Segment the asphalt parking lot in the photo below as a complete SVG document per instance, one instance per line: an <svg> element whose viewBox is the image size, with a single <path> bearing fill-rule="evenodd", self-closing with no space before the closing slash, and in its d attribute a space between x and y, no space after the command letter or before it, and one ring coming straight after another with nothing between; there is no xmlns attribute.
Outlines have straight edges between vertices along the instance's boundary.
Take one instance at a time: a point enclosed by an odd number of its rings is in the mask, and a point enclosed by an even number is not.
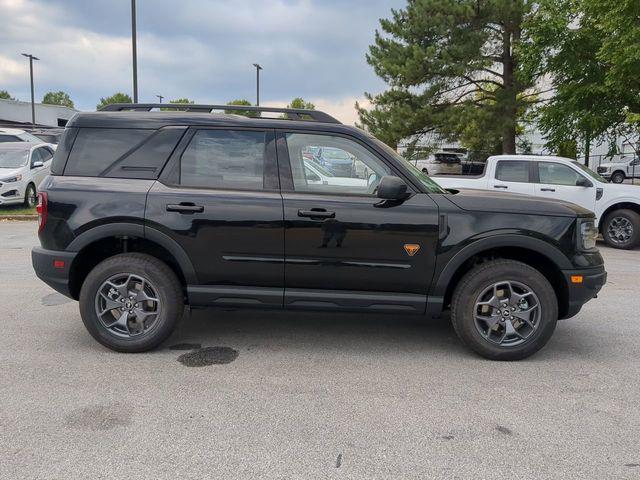
<svg viewBox="0 0 640 480"><path fill-rule="evenodd" d="M0 222L0 303L4 310L0 350L0 479L137 478L289 478L294 479L325 478L536 478L640 478L640 251L616 251L602 246L610 279L599 298L586 305L577 318L560 323L549 345L534 357L516 364L485 361L463 348L446 320L424 324L410 317L307 314L251 311L195 311L161 349L151 353L131 355L113 353L96 343L84 329L76 305L37 280L30 266L30 248L37 243L35 222ZM197 346L218 348L192 353ZM192 367L213 359L221 363Z"/></svg>

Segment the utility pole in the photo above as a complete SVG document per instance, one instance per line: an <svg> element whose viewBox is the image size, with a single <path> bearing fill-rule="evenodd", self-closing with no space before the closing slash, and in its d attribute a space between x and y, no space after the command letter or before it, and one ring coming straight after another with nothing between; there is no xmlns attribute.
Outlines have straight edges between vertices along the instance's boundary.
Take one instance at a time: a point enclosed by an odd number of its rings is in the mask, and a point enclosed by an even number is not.
<svg viewBox="0 0 640 480"><path fill-rule="evenodd" d="M136 28L136 0L131 0L131 13L132 35L132 50L133 72L133 99L134 103L138 103L138 96L137 73L137 51Z"/></svg>
<svg viewBox="0 0 640 480"><path fill-rule="evenodd" d="M32 125L35 126L35 111L34 88L33 65L33 60L40 60L31 54L22 53L23 56L29 58L30 76L31 103L32 117Z"/></svg>
<svg viewBox="0 0 640 480"><path fill-rule="evenodd" d="M159 103L162 103L162 101L165 97L161 95L157 94L156 97L159 99Z"/></svg>
<svg viewBox="0 0 640 480"><path fill-rule="evenodd" d="M259 64L255 63L253 65L256 69L256 106L260 106L260 70L262 70L262 68Z"/></svg>

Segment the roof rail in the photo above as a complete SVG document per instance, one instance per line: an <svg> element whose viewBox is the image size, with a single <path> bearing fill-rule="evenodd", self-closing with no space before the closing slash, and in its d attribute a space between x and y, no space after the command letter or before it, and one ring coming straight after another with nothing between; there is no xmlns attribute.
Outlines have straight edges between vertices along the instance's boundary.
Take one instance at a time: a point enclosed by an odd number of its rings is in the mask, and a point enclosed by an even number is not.
<svg viewBox="0 0 640 480"><path fill-rule="evenodd" d="M286 116L285 120L298 120L340 124L341 122L325 112L313 110L285 108L253 106L237 105L216 105L194 104L158 103L116 103L114 104L109 104L101 108L100 111L150 111L155 109L172 110L177 110L189 112L210 113L221 110L223 111L262 112L282 113Z"/></svg>

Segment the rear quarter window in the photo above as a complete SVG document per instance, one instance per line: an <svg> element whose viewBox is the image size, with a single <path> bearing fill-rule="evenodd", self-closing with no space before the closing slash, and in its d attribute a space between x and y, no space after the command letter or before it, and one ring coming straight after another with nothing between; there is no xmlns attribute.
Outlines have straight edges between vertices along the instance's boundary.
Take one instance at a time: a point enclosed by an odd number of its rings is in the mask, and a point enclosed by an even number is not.
<svg viewBox="0 0 640 480"><path fill-rule="evenodd" d="M116 162L134 150L150 136L156 130L142 129L119 129L97 128L80 128L75 139L64 170L64 175L75 176L85 176L94 177L99 176L110 169Z"/></svg>

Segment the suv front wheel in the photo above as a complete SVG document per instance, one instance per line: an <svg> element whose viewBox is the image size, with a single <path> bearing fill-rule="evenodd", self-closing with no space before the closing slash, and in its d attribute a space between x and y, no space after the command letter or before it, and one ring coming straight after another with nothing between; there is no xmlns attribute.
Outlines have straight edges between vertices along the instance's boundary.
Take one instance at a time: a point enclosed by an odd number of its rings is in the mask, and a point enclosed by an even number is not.
<svg viewBox="0 0 640 480"><path fill-rule="evenodd" d="M546 344L554 332L558 316L558 307L555 292L547 279L537 270L524 263L512 260L492 260L475 267L463 277L457 286L451 302L451 319L456 333L465 344L483 357L495 360L519 360L534 354Z"/></svg>
<svg viewBox="0 0 640 480"><path fill-rule="evenodd" d="M145 254L130 253L116 255L98 264L86 277L80 293L80 312L85 326L91 335L99 342L109 348L121 352L140 352L152 349L169 337L183 314L184 304L182 288L175 274L167 265L156 258Z"/></svg>

